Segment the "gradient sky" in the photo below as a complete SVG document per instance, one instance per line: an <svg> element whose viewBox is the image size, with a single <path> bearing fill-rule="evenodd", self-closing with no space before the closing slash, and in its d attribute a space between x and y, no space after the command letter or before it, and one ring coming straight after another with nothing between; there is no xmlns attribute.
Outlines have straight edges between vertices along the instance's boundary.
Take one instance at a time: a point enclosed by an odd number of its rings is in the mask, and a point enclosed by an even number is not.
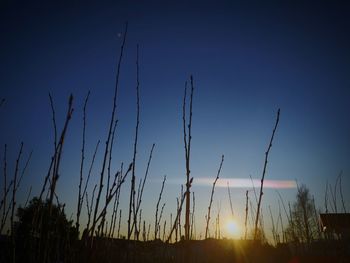
<svg viewBox="0 0 350 263"><path fill-rule="evenodd" d="M193 74L195 85L193 108L193 135L191 159L191 171L194 178L193 189L196 195L197 235L201 232L210 196L210 185L196 184L196 178L215 178L222 154L225 155L221 178L261 178L264 156L276 117L277 108L281 108L280 122L270 155L266 179L277 180L296 180L307 185L316 200L317 207L324 209L323 203L326 183L334 185L337 175L343 169L343 188L348 210L350 199L350 120L349 116L350 90L350 5L331 1L241 1L213 2L199 1L121 1L80 3L73 1L2 1L0 5L0 25L1 31L0 52L0 98L7 99L0 111L1 134L0 139L2 161L4 144L8 144L8 165L13 169L20 142L24 142L24 157L33 149L33 157L20 189L20 198L24 199L31 184L34 195L38 195L53 152L53 133L48 92L52 94L56 109L58 126L62 128L69 94L74 94L74 111L64 148L58 191L60 199L67 204L67 215L75 214L79 173L82 126L82 107L87 91L91 91L87 114L87 158L89 162L96 143L100 138L103 145L106 138L112 104L116 67L125 21L130 22L124 59L122 65L117 117L119 122L113 159L113 171L119 168L121 162L131 163L136 111L136 45L140 44L140 76L141 118L136 172L138 179L143 176L152 142L156 144L143 202L144 218L153 224L155 207L163 175L169 178L164 190L165 214L167 219L174 212L181 182L185 182L185 167L182 128L182 101L185 81ZM242 225L244 216L245 187L231 189L237 219ZM223 186L215 192L213 211L215 215L220 202L222 218L229 216L227 189ZM263 198L263 212L270 204L276 212L278 196L275 189L267 189ZM123 187L121 199L125 226L130 180ZM279 190L286 202L295 200L296 188ZM103 153L100 147L97 165L90 186L97 182Z"/></svg>

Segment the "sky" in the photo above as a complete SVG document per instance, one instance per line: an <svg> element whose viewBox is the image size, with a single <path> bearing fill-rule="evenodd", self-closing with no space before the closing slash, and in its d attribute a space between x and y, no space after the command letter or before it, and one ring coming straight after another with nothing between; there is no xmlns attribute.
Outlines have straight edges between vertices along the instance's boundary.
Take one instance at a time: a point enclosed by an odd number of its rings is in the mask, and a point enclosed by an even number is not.
<svg viewBox="0 0 350 263"><path fill-rule="evenodd" d="M343 171L342 183L347 209L350 210L350 126L349 117L350 87L350 5L336 1L95 1L0 1L0 41L0 98L6 99L0 109L0 159L4 158L4 144L8 147L8 165L12 175L21 142L25 143L21 168L32 150L32 158L19 190L19 203L23 203L32 185L32 197L39 194L53 151L53 129L49 93L53 96L58 128L62 129L70 93L74 96L74 111L65 142L57 191L60 201L66 203L66 213L75 219L79 175L82 134L82 112L85 96L91 92L87 107L86 152L87 164L91 159L96 142L102 140L89 186L90 194L94 184L98 182L104 143L107 137L115 84L116 68L126 20L128 24L125 50L121 68L117 109L118 126L113 157L112 170L117 171L122 161L126 166L132 159L136 117L136 46L139 45L140 123L136 171L137 180L144 176L149 153L153 142L155 147L142 205L144 219L153 224L156 204L163 176L167 176L162 203L166 201L165 216L169 221L170 213L174 214L181 184L185 183L185 157L182 128L182 104L185 82L193 74L194 84L191 162L191 173L196 200L196 218L197 236L202 235L211 189L223 153L225 158L220 176L220 183L214 194L213 214L219 210L224 221L230 216L226 181L230 180L233 207L238 224L243 225L245 204L245 191L252 189L246 183L238 184L239 180L261 179L265 154L275 121L277 110L281 109L280 120L269 157L266 179L287 181L291 187L267 188L264 192L262 205L267 230L269 226L268 205L278 214L278 190L285 202L294 202L296 193L295 182L306 185L315 198L317 207L324 210L324 197L327 182L334 186L338 174ZM130 186L130 177L122 188L123 227L125 226ZM83 222L87 218L83 210ZM250 190L250 199L255 200Z"/></svg>

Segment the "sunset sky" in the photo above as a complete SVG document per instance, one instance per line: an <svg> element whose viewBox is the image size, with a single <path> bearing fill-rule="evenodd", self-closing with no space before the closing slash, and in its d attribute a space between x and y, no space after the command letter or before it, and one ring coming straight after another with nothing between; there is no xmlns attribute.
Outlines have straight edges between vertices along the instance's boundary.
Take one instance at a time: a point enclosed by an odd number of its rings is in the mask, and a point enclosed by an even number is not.
<svg viewBox="0 0 350 263"><path fill-rule="evenodd" d="M185 81L193 74L194 85L191 163L191 173L196 200L196 224L198 237L203 231L205 216L210 197L211 187L223 153L225 157L221 173L221 182L215 192L212 219L221 205L221 219L226 220L230 214L226 182L230 179L233 208L239 224L244 224L245 191L252 188L244 183L251 177L260 181L266 151L276 117L277 109L281 109L280 121L269 157L266 179L288 181L290 187L265 189L262 206L268 231L270 227L268 206L278 213L278 190L286 202L295 200L296 189L294 183L306 184L315 197L317 207L323 209L326 183L334 184L339 172L343 171L343 191L348 211L350 207L350 30L350 5L327 1L123 1L81 3L74 1L1 1L0 8L0 97L6 100L0 109L0 157L3 161L5 143L8 148L8 171L13 172L20 143L24 141L24 156L21 168L32 150L33 156L19 191L21 203L32 185L32 195L38 195L48 168L53 151L53 125L48 93L52 94L55 106L58 128L62 129L69 93L74 95L74 111L65 142L57 193L61 201L67 204L67 215L75 218L80 162L83 105L86 94L91 91L87 109L86 152L88 164L97 141L102 140L90 185L89 192L98 181L101 168L102 150L107 136L115 83L116 66L126 20L129 25L121 71L119 95L117 102L118 125L112 167L115 172L122 162L129 164L132 160L136 112L136 44L140 45L140 119L139 142L136 169L137 180L143 177L152 143L156 144L143 199L143 217L153 225L155 208L163 176L168 175L164 191L165 217L169 221L170 213L174 215L181 184L185 182L185 164L182 128L182 103ZM129 177L122 191L123 225L126 226L130 181ZM251 200L255 203L254 194L250 192ZM1 190L4 183L1 175Z"/></svg>

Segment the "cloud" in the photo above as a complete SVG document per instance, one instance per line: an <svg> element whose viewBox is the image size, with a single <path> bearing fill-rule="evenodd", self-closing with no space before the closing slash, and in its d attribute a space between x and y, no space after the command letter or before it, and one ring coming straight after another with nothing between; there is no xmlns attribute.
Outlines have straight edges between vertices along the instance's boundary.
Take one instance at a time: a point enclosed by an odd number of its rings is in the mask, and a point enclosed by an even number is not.
<svg viewBox="0 0 350 263"><path fill-rule="evenodd" d="M229 184L230 188L253 188L253 186L260 189L260 179L256 179L238 178L219 178L216 184L216 187L227 187L227 184ZM274 180L264 179L264 188L279 189L292 189L297 187L296 181L292 180ZM197 176L194 180L193 185L200 186L212 186L213 183L215 178L203 177L198 178ZM186 180L174 179L170 179L167 183L174 184L183 184Z"/></svg>

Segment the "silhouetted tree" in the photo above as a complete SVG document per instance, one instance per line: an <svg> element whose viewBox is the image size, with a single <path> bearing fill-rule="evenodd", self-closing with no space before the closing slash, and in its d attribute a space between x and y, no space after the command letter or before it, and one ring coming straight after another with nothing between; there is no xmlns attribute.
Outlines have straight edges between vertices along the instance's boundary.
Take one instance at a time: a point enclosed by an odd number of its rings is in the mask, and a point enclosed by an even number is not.
<svg viewBox="0 0 350 263"><path fill-rule="evenodd" d="M22 251L21 256L30 258L34 258L36 262L40 262L44 253L43 248L50 250L45 252L50 256L49 261L61 260L67 256L73 246L73 242L77 240L78 236L78 231L73 226L73 221L68 221L65 214L64 207L66 205L60 205L52 204L50 214L50 208L49 201L43 201L36 197L34 197L30 202L28 206L24 208L20 207L17 210L18 221L16 224L16 238ZM43 247L42 240L46 240L47 244ZM39 221L35 222L34 218L35 218ZM38 253L35 256L34 253Z"/></svg>
<svg viewBox="0 0 350 263"><path fill-rule="evenodd" d="M304 185L301 185L298 189L295 202L292 207L291 218L288 226L286 230L287 238L288 240L293 241L305 243L310 243L315 237L318 230L318 221L315 214L314 209L313 201L308 188Z"/></svg>

